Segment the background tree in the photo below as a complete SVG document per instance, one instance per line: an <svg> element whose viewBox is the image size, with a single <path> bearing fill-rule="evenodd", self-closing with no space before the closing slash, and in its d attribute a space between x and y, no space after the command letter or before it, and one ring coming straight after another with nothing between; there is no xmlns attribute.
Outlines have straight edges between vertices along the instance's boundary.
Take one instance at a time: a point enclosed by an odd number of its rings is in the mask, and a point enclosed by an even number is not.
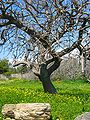
<svg viewBox="0 0 90 120"><path fill-rule="evenodd" d="M87 35L83 40L82 44L78 47L79 51L80 51L81 59L82 73L82 74L84 78L84 79L88 79L86 77L87 71L86 73L87 69L86 71L86 66L88 59L90 62L90 32L88 29Z"/></svg>
<svg viewBox="0 0 90 120"><path fill-rule="evenodd" d="M0 74L4 74L5 75L8 77L12 74L15 73L15 69L11 67L13 66L8 62L10 61L6 59L2 59L1 61L0 59Z"/></svg>
<svg viewBox="0 0 90 120"><path fill-rule="evenodd" d="M0 74L3 74L9 71L9 61L5 59L1 60L0 61Z"/></svg>
<svg viewBox="0 0 90 120"><path fill-rule="evenodd" d="M62 56L63 56L77 48L79 49L79 47L82 43L84 39L87 35L88 29L90 26L90 17L89 12L90 4L89 0L36 0L9 0L1 0L0 3L0 26L1 38L0 45L4 45L4 49L9 49L15 56L20 57L24 56L25 59L18 62L15 61L15 65L25 64L31 68L35 75L37 75L42 83L45 92L54 93L56 93L56 90L52 83L51 84L50 76L60 65L61 60L62 62ZM59 52L56 51L58 50Z"/></svg>

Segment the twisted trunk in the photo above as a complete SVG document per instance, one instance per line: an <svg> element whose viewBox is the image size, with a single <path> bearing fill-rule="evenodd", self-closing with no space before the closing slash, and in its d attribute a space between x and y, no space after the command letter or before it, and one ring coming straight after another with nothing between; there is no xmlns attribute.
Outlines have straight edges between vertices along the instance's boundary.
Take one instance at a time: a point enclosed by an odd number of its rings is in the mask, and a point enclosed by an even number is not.
<svg viewBox="0 0 90 120"><path fill-rule="evenodd" d="M56 92L57 94L56 89L52 83L50 79L50 77L51 73L55 71L60 65L60 60L59 59L55 59L54 63L48 70L47 68L47 64L46 63L42 63L41 65L40 72L40 81L41 81L43 86L44 92L47 92L51 94L56 94Z"/></svg>
<svg viewBox="0 0 90 120"><path fill-rule="evenodd" d="M44 92L49 92L47 93L55 94L56 92L56 90L52 83L50 79L50 77L47 67L48 66L44 63L41 64L40 75L40 81L41 81L43 86Z"/></svg>

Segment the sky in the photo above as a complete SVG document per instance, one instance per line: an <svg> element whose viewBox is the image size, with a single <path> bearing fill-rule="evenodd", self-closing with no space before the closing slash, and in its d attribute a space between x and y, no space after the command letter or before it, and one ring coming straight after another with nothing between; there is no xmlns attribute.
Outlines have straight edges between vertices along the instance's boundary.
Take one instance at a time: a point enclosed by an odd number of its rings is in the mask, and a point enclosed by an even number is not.
<svg viewBox="0 0 90 120"><path fill-rule="evenodd" d="M0 52L0 60L3 59L8 59L11 63L13 60L13 58L11 54L9 53L7 52L9 51L4 51Z"/></svg>

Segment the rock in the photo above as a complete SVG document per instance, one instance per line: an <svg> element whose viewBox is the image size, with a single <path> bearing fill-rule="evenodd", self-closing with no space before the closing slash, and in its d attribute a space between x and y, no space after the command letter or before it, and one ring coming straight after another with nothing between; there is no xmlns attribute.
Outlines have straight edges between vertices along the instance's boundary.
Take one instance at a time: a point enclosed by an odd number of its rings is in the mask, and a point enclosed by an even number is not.
<svg viewBox="0 0 90 120"><path fill-rule="evenodd" d="M5 75L1 74L0 75L0 80L8 80L8 79Z"/></svg>
<svg viewBox="0 0 90 120"><path fill-rule="evenodd" d="M76 117L75 120L90 120L90 112L86 112Z"/></svg>
<svg viewBox="0 0 90 120"><path fill-rule="evenodd" d="M5 104L2 109L2 113L4 118L3 120L13 120L11 119L16 120L50 120L51 114L51 109L50 104L46 103L23 103L19 104Z"/></svg>

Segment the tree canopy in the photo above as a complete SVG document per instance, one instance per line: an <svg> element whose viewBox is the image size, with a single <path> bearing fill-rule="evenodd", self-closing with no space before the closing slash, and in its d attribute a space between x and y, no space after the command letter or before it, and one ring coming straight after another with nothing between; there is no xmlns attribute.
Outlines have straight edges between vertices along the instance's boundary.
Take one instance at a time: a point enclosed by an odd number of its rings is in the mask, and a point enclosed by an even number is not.
<svg viewBox="0 0 90 120"><path fill-rule="evenodd" d="M19 55L22 53L26 52L26 49L31 52L33 51L33 55L30 55L34 57L35 59L36 55L41 53L40 49L38 47L44 48L45 49L41 51L46 52L52 56L54 57L58 55L55 53L56 49L60 49L59 55L60 57L76 48L76 46L79 46L83 40L85 36L84 34L83 36L83 29L87 35L88 31L89 26L90 27L89 23L90 21L90 12L89 10L90 4L89 0L78 0L80 1L74 0L46 0L40 0L42 1L36 0L21 0L23 1L17 0L1 0L0 5L0 20L1 36L1 40L0 45L6 44L10 45L6 47L10 50L17 51L15 54Z"/></svg>

